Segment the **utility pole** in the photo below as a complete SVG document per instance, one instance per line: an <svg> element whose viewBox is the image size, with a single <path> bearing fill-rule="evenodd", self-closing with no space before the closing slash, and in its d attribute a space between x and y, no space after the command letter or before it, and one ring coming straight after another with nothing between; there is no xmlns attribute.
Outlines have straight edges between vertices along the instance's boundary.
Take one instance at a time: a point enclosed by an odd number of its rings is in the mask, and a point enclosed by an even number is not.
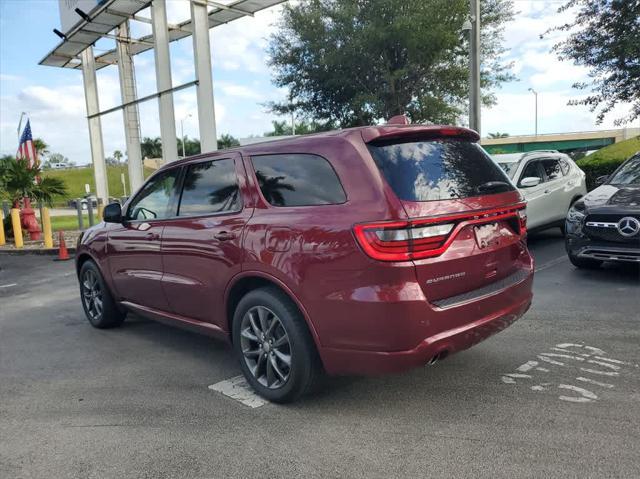
<svg viewBox="0 0 640 479"><path fill-rule="evenodd" d="M533 89L534 88L530 88L527 90L531 92L534 94L535 98L535 135L537 138L538 132L538 92Z"/></svg>
<svg viewBox="0 0 640 479"><path fill-rule="evenodd" d="M188 115L180 120L181 129L181 133L182 153L182 158L186 157L185 152L185 146L184 127L184 121L192 116L191 114L186 114Z"/></svg>
<svg viewBox="0 0 640 479"><path fill-rule="evenodd" d="M469 53L470 57L469 89L470 89L469 120L469 127L481 134L481 102L480 79L480 31L481 27L480 20L480 0L470 0L470 38L469 45L470 49Z"/></svg>

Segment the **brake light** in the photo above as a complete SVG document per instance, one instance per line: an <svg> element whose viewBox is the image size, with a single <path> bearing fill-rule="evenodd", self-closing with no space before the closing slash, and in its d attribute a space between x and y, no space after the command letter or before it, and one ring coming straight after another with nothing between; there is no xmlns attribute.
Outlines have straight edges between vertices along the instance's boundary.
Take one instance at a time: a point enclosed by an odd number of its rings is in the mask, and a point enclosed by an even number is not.
<svg viewBox="0 0 640 479"><path fill-rule="evenodd" d="M443 136L458 136L464 131L458 128L440 128L438 131L439 134Z"/></svg>
<svg viewBox="0 0 640 479"><path fill-rule="evenodd" d="M527 225L527 215L526 206L523 207L517 211L519 223L520 230L520 234L523 235L526 233Z"/></svg>
<svg viewBox="0 0 640 479"><path fill-rule="evenodd" d="M457 235L466 226L493 222L498 220L517 219L519 234L524 235L526 231L526 210L524 204L519 204L512 207L463 213L438 217L417 219L402 221L389 221L354 225L354 231L355 237L366 254L374 259L382 261L405 261L439 256L446 251Z"/></svg>

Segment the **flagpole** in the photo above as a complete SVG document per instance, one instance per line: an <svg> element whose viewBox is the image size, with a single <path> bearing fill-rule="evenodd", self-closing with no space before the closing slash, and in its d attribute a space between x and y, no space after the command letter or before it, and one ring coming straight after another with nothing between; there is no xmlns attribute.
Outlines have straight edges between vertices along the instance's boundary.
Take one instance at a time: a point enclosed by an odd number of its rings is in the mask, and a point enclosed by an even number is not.
<svg viewBox="0 0 640 479"><path fill-rule="evenodd" d="M22 112L20 118L17 130L17 135L19 140L20 138L22 121L25 116L27 116L28 119L28 115L26 112Z"/></svg>

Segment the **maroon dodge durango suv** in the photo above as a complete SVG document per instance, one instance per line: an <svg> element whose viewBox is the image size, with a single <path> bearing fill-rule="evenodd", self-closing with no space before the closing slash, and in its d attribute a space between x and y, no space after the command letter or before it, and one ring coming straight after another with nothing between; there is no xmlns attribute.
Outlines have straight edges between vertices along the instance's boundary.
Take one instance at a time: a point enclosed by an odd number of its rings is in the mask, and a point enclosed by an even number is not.
<svg viewBox="0 0 640 479"><path fill-rule="evenodd" d="M526 247L526 209L518 190L478 144L475 131L453 127L386 124L290 138L205 154L167 164L149 178L123 207L114 203L105 208L103 222L87 230L79 241L76 258L83 307L90 323L99 328L119 326L128 312L197 329L231 342L247 381L261 396L276 402L292 401L310 388L319 374L382 374L422 366L469 347L508 326L527 311L532 301L533 261Z"/></svg>

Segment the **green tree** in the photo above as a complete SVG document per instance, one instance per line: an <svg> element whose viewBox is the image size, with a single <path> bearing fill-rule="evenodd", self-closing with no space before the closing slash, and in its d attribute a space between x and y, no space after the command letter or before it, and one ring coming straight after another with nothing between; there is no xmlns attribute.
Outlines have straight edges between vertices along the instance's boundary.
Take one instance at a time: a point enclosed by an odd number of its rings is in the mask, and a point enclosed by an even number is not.
<svg viewBox="0 0 640 479"><path fill-rule="evenodd" d="M571 22L553 28L547 32L560 31L569 33L566 39L554 45L553 49L561 60L570 60L589 69L589 80L574 83L573 87L579 90L589 90L587 97L570 101L569 105L587 105L593 113L597 111L597 123L601 123L606 115L619 103L631 103L631 110L627 116L614 121L618 125L630 122L640 116L640 0L569 0L558 9L559 13L574 8L578 11Z"/></svg>
<svg viewBox="0 0 640 479"><path fill-rule="evenodd" d="M75 163L71 162L68 158L63 155L59 153L51 153L47 158L42 164L42 169L47 169L51 168L51 165L57 163L62 163L67 165L68 167L75 166Z"/></svg>
<svg viewBox="0 0 640 479"><path fill-rule="evenodd" d="M143 158L162 158L162 143L160 137L152 138L148 137L144 137L141 143L141 153Z"/></svg>
<svg viewBox="0 0 640 479"><path fill-rule="evenodd" d="M508 138L510 135L507 133L496 132L494 133L488 133L488 138L496 139L497 138Z"/></svg>
<svg viewBox="0 0 640 479"><path fill-rule="evenodd" d="M239 142L236 138L229 134L222 134L218 139L218 149L226 149L235 147L240 146Z"/></svg>
<svg viewBox="0 0 640 479"><path fill-rule="evenodd" d="M119 164L121 161L124 155L123 154L120 150L115 150L112 155L116 163Z"/></svg>
<svg viewBox="0 0 640 479"><path fill-rule="evenodd" d="M311 121L299 120L295 125L295 132L297 135L301 135L331 130L337 128L332 122L322 123L315 121ZM291 122L272 120L273 130L269 132L265 132L263 136L281 136L292 135Z"/></svg>
<svg viewBox="0 0 640 479"><path fill-rule="evenodd" d="M270 65L274 71L274 84L290 90L290 101L268 105L273 112L283 114L293 111L304 117L344 127L368 124L400 114L406 113L413 122L431 121L441 123L453 123L467 109L468 93L468 34L461 29L468 16L468 0L405 0L401 2L381 0L302 0L285 6L278 31L270 38ZM482 41L482 61L481 82L484 105L493 105L495 100L492 90L503 82L514 78L510 71L511 64L503 61L504 52L502 32L505 24L513 18L512 0L486 0L481 3Z"/></svg>
<svg viewBox="0 0 640 479"><path fill-rule="evenodd" d="M51 206L54 196L66 195L67 190L66 186L60 178L46 177L40 178L41 172L40 167L28 168L27 162L10 157L4 157L0 163L0 178L2 178L3 185L2 191L7 199L17 206L22 198L27 197L35 201L43 201Z"/></svg>
<svg viewBox="0 0 640 479"><path fill-rule="evenodd" d="M39 157L43 157L47 155L49 152L49 145L40 138L36 138L33 140L33 144L37 154Z"/></svg>
<svg viewBox="0 0 640 479"><path fill-rule="evenodd" d="M185 156L189 156L196 155L201 153L201 147L200 140L195 138L191 139L186 136L184 140L185 152ZM178 151L182 154L182 141L178 139Z"/></svg>

